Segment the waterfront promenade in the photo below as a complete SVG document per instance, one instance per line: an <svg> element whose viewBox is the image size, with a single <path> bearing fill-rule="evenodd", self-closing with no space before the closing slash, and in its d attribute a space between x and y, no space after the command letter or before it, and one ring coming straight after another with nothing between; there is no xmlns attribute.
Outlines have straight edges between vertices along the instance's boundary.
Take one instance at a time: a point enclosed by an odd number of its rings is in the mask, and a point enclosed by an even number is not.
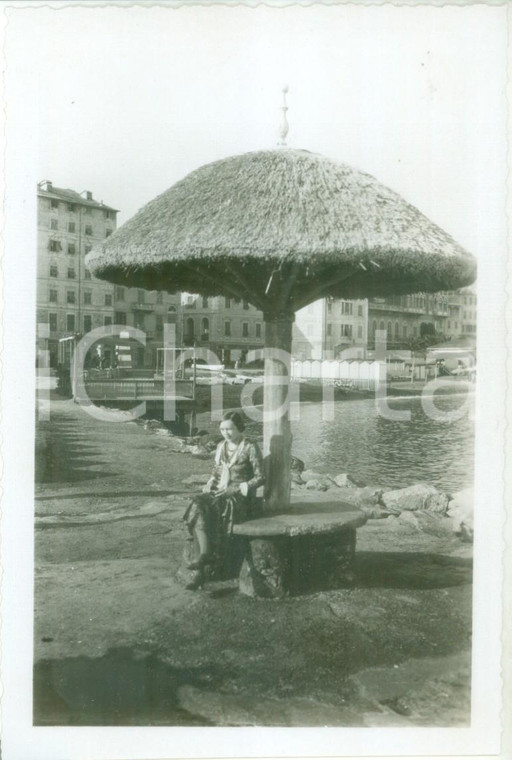
<svg viewBox="0 0 512 760"><path fill-rule="evenodd" d="M180 516L195 485L183 482L208 473L212 462L173 451L173 439L140 422L108 423L96 421L70 400L51 400L51 419L38 424L36 447L37 476L35 506L35 648L34 715L36 724L95 725L322 725L368 726L417 725L466 725L469 720L471 605L471 546L460 542L440 517L435 529L421 530L396 517L369 522L358 531L357 580L355 588L314 593L278 602L239 596L235 582L212 584L201 592L185 591L175 578L186 533Z"/></svg>

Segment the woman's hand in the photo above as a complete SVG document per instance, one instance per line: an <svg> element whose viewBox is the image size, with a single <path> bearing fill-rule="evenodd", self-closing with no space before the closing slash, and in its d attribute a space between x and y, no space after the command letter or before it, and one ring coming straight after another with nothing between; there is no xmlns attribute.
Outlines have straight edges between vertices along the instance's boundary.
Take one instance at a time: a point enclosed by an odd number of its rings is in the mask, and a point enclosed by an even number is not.
<svg viewBox="0 0 512 760"><path fill-rule="evenodd" d="M239 484L240 491L245 498L248 494L249 487L247 482L243 482Z"/></svg>
<svg viewBox="0 0 512 760"><path fill-rule="evenodd" d="M211 493L213 486L214 481L211 479L209 479L207 483L205 485L202 490L203 493Z"/></svg>

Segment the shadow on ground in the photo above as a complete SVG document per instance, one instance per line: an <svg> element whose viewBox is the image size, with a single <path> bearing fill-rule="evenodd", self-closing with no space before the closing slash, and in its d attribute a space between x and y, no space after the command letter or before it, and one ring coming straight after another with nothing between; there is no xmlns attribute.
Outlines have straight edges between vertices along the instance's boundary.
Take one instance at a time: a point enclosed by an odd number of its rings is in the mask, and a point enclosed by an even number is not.
<svg viewBox="0 0 512 760"><path fill-rule="evenodd" d="M367 551L356 553L356 587L361 588L429 589L437 589L468 584L472 583L472 559L462 558L429 553L415 552L381 552Z"/></svg>
<svg viewBox="0 0 512 760"><path fill-rule="evenodd" d="M34 725L80 725L84 726L101 725L179 725L183 726L210 725L204 717L199 718L178 706L177 690L183 686L216 688L220 682L220 674L211 668L178 668L168 666L155 656L135 657L131 649L124 646L110 650L101 658L76 657L59 660L43 660L36 664L34 670Z"/></svg>
<svg viewBox="0 0 512 760"><path fill-rule="evenodd" d="M40 423L36 440L35 463L35 482L41 484L73 482L96 479L100 476L103 478L115 475L115 473L104 471L105 460L100 448L82 443L80 439L80 429L76 422L61 416L54 415L51 426Z"/></svg>

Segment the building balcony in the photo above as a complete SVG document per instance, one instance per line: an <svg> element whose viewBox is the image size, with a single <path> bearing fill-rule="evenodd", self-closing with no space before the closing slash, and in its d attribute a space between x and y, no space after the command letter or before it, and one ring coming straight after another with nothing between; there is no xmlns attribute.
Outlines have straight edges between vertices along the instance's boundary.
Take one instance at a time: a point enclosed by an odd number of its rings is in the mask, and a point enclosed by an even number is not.
<svg viewBox="0 0 512 760"><path fill-rule="evenodd" d="M425 313L425 308L417 306L408 306L398 305L386 303L377 303L369 302L368 306L368 310L369 314L373 311L384 311L388 312L409 313L421 314Z"/></svg>
<svg viewBox="0 0 512 760"><path fill-rule="evenodd" d="M134 303L130 305L132 310L135 311L139 311L150 312L154 311L155 304L154 306L154 304L138 302L139 303Z"/></svg>

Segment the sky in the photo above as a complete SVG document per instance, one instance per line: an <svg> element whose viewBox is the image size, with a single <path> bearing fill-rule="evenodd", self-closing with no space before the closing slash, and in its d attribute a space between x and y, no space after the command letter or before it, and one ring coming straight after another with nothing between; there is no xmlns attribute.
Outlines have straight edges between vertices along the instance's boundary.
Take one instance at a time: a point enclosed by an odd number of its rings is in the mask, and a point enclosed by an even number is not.
<svg viewBox="0 0 512 760"><path fill-rule="evenodd" d="M500 244L497 227L505 180L505 82L506 30L503 7L354 6L270 7L186 6L178 9L169 7L109 7L18 8L10 13L7 34L7 94L21 95L34 111L33 133L37 155L31 167L35 180L49 179L57 186L93 191L95 197L120 210L119 223L127 220L143 205L201 164L248 151L277 147L282 85L288 84L289 147L308 149L368 172L399 193L480 258Z"/></svg>

